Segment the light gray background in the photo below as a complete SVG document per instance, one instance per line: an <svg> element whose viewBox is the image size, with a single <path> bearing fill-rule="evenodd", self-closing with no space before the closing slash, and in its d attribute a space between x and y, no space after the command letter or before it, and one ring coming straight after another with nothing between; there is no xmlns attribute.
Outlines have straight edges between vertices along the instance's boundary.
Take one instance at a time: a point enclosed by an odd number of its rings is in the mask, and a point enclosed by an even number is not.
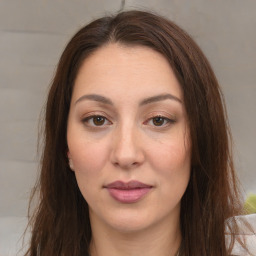
<svg viewBox="0 0 256 256"><path fill-rule="evenodd" d="M75 32L87 22L104 14L118 11L122 1L112 0L61 0L57 1L29 0L0 0L0 120L1 124L0 143L0 256L15 255L20 245L19 238L24 230L26 223L27 207L29 195L37 175L38 158L36 149L39 114L46 97L46 93L54 72L59 57L66 43ZM201 47L211 62L222 87L225 96L235 144L236 167L246 193L251 192L256 192L256 176L255 169L256 147L256 12L256 0L250 0L144 0L127 0L125 9L136 8L152 9L170 18L190 33Z"/></svg>

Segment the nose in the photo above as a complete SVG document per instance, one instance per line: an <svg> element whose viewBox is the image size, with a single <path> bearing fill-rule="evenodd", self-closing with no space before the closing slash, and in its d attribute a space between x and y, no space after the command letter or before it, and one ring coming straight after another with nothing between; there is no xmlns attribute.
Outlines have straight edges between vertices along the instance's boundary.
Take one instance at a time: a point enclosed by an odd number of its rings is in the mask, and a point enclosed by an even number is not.
<svg viewBox="0 0 256 256"><path fill-rule="evenodd" d="M112 146L113 144L111 155L111 163L118 167L126 170L135 168L139 166L144 162L145 158L145 157L139 132L133 127L127 128L129 127L124 128L121 127L115 131L113 135Z"/></svg>

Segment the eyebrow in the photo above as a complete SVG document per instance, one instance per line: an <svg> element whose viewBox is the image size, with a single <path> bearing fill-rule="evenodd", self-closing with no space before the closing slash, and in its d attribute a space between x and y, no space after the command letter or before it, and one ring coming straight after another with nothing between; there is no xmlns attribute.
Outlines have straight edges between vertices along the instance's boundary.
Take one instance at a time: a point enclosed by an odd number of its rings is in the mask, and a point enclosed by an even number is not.
<svg viewBox="0 0 256 256"><path fill-rule="evenodd" d="M109 99L103 96L95 94L87 94L89 95L84 95L79 98L75 103L76 104L81 101L86 100L96 101L99 102L110 105L114 105L112 101Z"/></svg>
<svg viewBox="0 0 256 256"><path fill-rule="evenodd" d="M181 99L180 99L177 97L171 94L161 94L159 95L153 96L145 99L141 101L139 105L141 106L144 105L156 102L161 101L168 99L174 100L180 103L182 103Z"/></svg>
<svg viewBox="0 0 256 256"><path fill-rule="evenodd" d="M156 102L161 101L168 99L174 100L180 103L182 103L182 101L177 97L171 94L162 94L154 96L145 99L140 102L139 105L140 106L145 105ZM84 95L79 98L75 103L76 104L84 100L88 100L100 102L104 104L113 105L114 105L112 101L110 99L100 95L96 94L87 94L89 95Z"/></svg>

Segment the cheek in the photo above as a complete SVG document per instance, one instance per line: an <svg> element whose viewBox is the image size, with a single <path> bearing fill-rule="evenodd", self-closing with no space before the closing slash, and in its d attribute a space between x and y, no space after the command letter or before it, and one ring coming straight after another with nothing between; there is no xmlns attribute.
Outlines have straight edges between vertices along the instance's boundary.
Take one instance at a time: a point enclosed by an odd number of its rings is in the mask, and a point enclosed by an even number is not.
<svg viewBox="0 0 256 256"><path fill-rule="evenodd" d="M158 182L159 184L160 193L163 197L164 202L166 205L170 204L169 208L173 208L178 205L186 190L189 182L191 165L190 160L190 151L185 149L184 147L178 147L169 145L168 150L166 149L165 153L162 152L162 158L159 154L159 159L161 159L161 163L159 163L160 169L158 169L160 174Z"/></svg>
<svg viewBox="0 0 256 256"><path fill-rule="evenodd" d="M99 177L99 174L105 165L108 158L108 144L103 141L98 142L96 141L93 142L80 136L76 139L73 135L72 139L68 143L70 156L72 160L75 173L79 183L81 179L85 183L96 181L95 176Z"/></svg>
<svg viewBox="0 0 256 256"><path fill-rule="evenodd" d="M69 148L71 157L73 161L74 170L78 186L85 199L89 205L93 203L93 199L95 202L95 198L94 196L101 187L102 184L101 179L102 175L101 172L106 164L107 154L107 149L105 143L92 143L88 141L79 142L77 143L70 143Z"/></svg>
<svg viewBox="0 0 256 256"><path fill-rule="evenodd" d="M159 174L159 178L158 182L164 190L180 191L181 194L186 188L190 177L191 161L191 148L189 144L187 139L182 136L180 140L178 135L175 139L169 139L156 144L152 147L150 159L151 159L151 164L158 173Z"/></svg>
<svg viewBox="0 0 256 256"><path fill-rule="evenodd" d="M173 140L168 142L168 139L167 142L155 144L152 148L151 153L150 152L151 156L150 158L155 162L151 163L157 168L157 167L162 170L166 170L167 172L168 173L190 169L190 158L191 160L190 146L185 144L184 141L182 142L177 141Z"/></svg>

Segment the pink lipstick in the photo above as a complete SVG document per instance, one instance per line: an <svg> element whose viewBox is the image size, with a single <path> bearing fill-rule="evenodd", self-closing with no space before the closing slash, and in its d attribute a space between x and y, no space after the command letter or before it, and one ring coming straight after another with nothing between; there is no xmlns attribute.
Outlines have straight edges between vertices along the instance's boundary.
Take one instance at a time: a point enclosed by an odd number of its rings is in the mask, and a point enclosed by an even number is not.
<svg viewBox="0 0 256 256"><path fill-rule="evenodd" d="M133 180L128 182L127 183L122 181L116 181L105 186L104 188L106 188L112 197L116 200L122 203L134 203L138 201L144 197L152 188L152 186L150 185L145 184L138 181Z"/></svg>

